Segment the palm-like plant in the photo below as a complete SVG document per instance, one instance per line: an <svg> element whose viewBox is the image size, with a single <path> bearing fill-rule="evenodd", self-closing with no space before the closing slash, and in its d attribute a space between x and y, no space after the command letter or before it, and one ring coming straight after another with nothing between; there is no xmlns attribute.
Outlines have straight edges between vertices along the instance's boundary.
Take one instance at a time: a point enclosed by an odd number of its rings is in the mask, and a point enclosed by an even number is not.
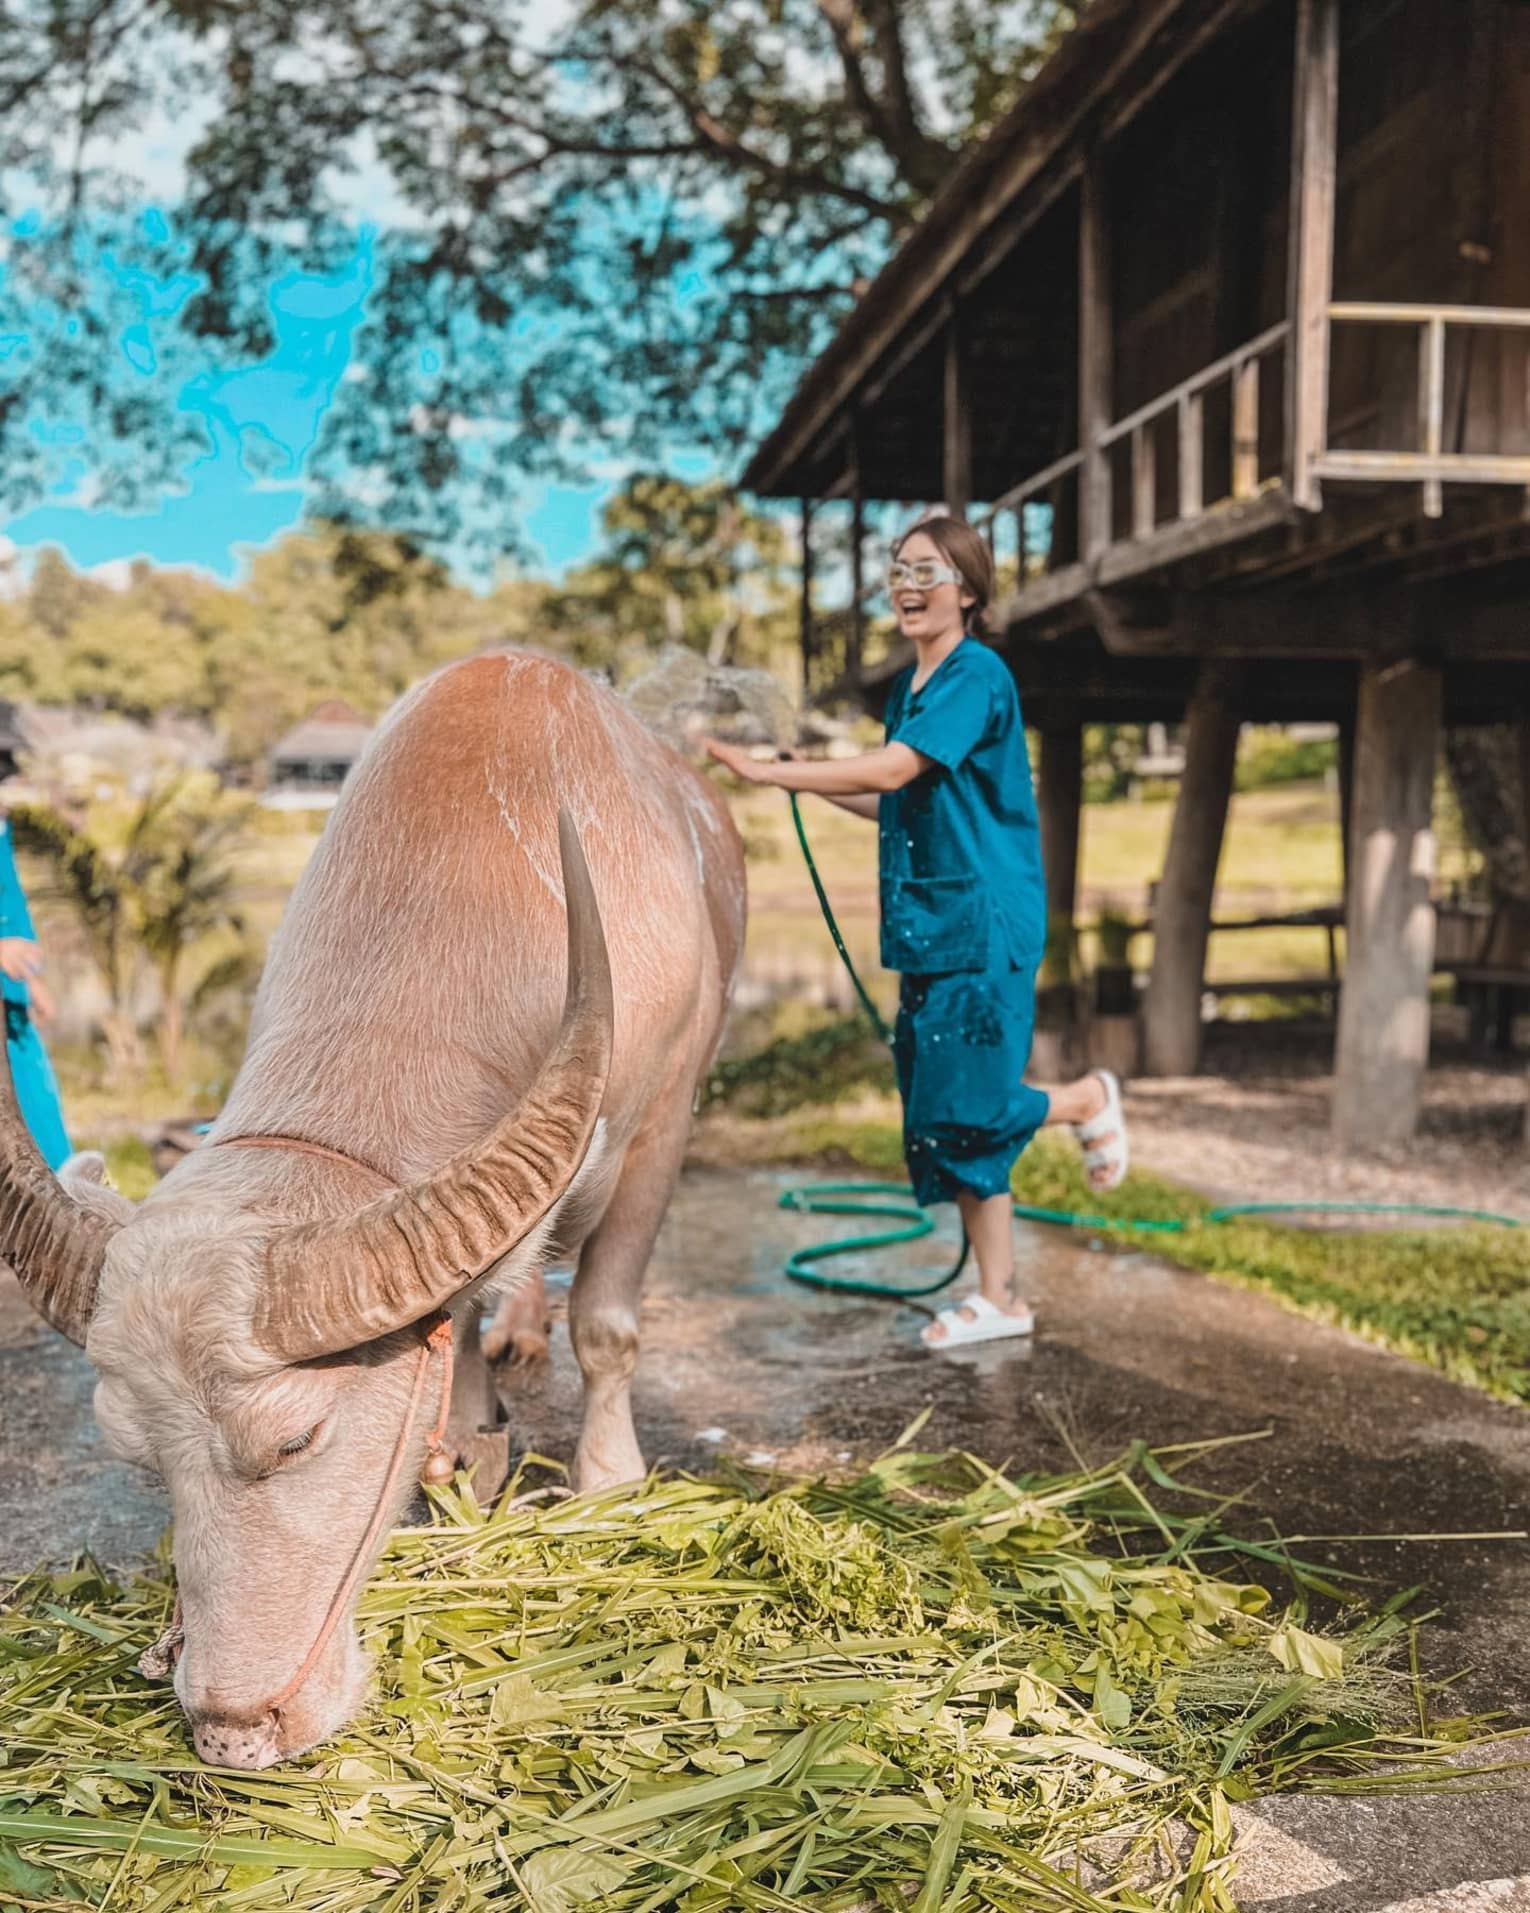
<svg viewBox="0 0 1530 1913"><path fill-rule="evenodd" d="M186 968L189 952L202 940L226 929L242 934L245 926L235 901L238 850L246 836L252 805L230 796L206 774L180 773L151 788L130 816L125 831L110 832L45 806L18 806L10 815L17 848L41 858L50 871L54 893L75 909L110 1003L102 1025L114 1072L124 1075L141 1060L132 998L138 959L145 955L156 970L162 1008L158 1042L167 1082L178 1083L182 1067L187 1006ZM236 960L247 970L248 955L240 952Z"/></svg>

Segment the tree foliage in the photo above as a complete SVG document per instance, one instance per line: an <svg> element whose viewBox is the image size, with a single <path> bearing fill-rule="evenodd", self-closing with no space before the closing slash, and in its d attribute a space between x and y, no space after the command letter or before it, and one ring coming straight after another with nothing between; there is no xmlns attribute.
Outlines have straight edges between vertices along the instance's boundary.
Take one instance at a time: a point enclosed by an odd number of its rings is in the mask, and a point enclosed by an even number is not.
<svg viewBox="0 0 1530 1913"><path fill-rule="evenodd" d="M399 541L379 534L360 539L324 531L290 536L253 558L246 581L234 588L190 572L136 564L124 590L73 572L57 552L42 552L26 592L0 604L0 694L14 700L89 708L147 721L166 715L201 717L216 725L231 763L254 764L287 728L325 698L339 697L374 716L435 665L483 646L527 637L541 588L513 582L483 597L450 583L437 565Z"/></svg>
<svg viewBox="0 0 1530 1913"><path fill-rule="evenodd" d="M712 447L727 468L946 176L963 146L1002 113L1077 9L1057 0L584 0L555 26L521 0L12 0L0 46L0 167L27 179L37 213L11 232L4 293L25 340L0 371L0 464L16 504L65 468L112 501L155 488L183 457L191 421L173 405L187 354L259 358L273 340L269 285L293 262L324 271L355 260L360 222L372 220L368 311L315 457L326 516L502 542L516 477L568 470L580 452L602 443L642 462L675 442ZM145 213L155 189L124 160L144 147L147 126L197 128L169 218Z"/></svg>
<svg viewBox="0 0 1530 1913"><path fill-rule="evenodd" d="M619 677L640 666L667 643L701 652L713 663L777 664L796 643L789 563L792 554L779 520L745 510L729 487L720 481L691 486L664 475L641 473L628 480L602 509L603 542L594 556L548 593L542 612L547 627L580 663L609 669Z"/></svg>
<svg viewBox="0 0 1530 1913"><path fill-rule="evenodd" d="M81 811L41 804L15 805L8 814L17 847L44 864L52 894L74 912L107 995L104 1033L114 1068L125 1075L141 1061L135 1007L139 965L146 958L158 982L160 1006L156 1029L167 1082L180 1080L186 1012L235 969L245 977L255 966L243 942L203 963L201 977L189 976L193 955L224 932L242 940L245 926L235 898L240 879L239 854L248 842L252 807L206 774L180 773L157 782L132 805L93 805Z"/></svg>
<svg viewBox="0 0 1530 1913"><path fill-rule="evenodd" d="M745 510L721 482L692 486L660 475L638 472L606 502L596 553L558 582L515 578L482 595L452 582L439 563L402 538L327 528L288 536L253 558L245 581L229 587L196 573L136 563L124 590L76 572L55 549L40 553L26 586L0 598L0 698L87 708L149 722L168 716L204 718L218 730L227 762L255 766L283 732L325 699L338 698L375 717L425 673L456 657L497 644L526 643L623 678L643 668L666 643L683 643L721 662L782 664L795 645L787 541L777 520Z"/></svg>

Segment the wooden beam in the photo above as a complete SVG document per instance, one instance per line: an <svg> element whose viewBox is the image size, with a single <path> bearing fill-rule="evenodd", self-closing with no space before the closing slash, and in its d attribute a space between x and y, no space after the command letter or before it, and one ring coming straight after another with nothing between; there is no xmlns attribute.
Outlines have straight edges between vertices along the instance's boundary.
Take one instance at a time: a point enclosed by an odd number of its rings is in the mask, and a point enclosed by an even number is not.
<svg viewBox="0 0 1530 1913"><path fill-rule="evenodd" d="M1351 711L1338 721L1337 774L1340 816L1342 893L1347 903L1350 891L1354 852L1352 842L1355 739L1355 715Z"/></svg>
<svg viewBox="0 0 1530 1913"><path fill-rule="evenodd" d="M1439 669L1410 660L1362 671L1357 705L1352 837L1355 862L1348 900L1346 970L1337 1033L1333 1135L1341 1148L1365 1150L1405 1141L1414 1133L1429 1045L1429 986L1433 966L1435 918L1430 892L1435 865L1432 806L1442 713L1442 679Z"/></svg>
<svg viewBox="0 0 1530 1913"><path fill-rule="evenodd" d="M845 670L850 682L859 682L863 659L865 616L864 598L865 594L864 565L865 521L859 421L851 417L850 452L852 475L850 545L851 583L851 613Z"/></svg>
<svg viewBox="0 0 1530 1913"><path fill-rule="evenodd" d="M1131 436L1133 537L1139 539L1150 538L1155 527L1157 494L1156 443L1154 428L1149 425L1139 425Z"/></svg>
<svg viewBox="0 0 1530 1913"><path fill-rule="evenodd" d="M1420 350L1419 403L1419 442L1426 459L1440 461L1443 451L1445 390L1445 328L1442 320L1435 318L1422 328ZM1443 515L1443 484L1437 472L1424 480L1423 503L1425 516L1437 519Z"/></svg>
<svg viewBox="0 0 1530 1913"><path fill-rule="evenodd" d="M1282 485L1260 491L1254 498L1226 504L1188 524L1175 522L1159 527L1150 539L1122 543L1100 554L1095 571L1100 583L1111 584L1235 543L1291 522L1292 505Z"/></svg>
<svg viewBox="0 0 1530 1913"><path fill-rule="evenodd" d="M1288 344L1286 482L1297 508L1314 512L1322 508L1321 484L1313 465L1327 443L1329 352L1329 308L1332 292L1337 167L1339 38L1339 0L1299 0L1296 21L1291 185L1289 199L1288 308L1291 330Z"/></svg>
<svg viewBox="0 0 1530 1913"><path fill-rule="evenodd" d="M1081 815L1083 759L1082 726L1078 713L1054 712L1041 733L1038 772L1038 797L1048 926L1075 923Z"/></svg>
<svg viewBox="0 0 1530 1913"><path fill-rule="evenodd" d="M1231 472L1232 497L1241 502L1254 497L1259 489L1259 410L1260 368L1258 359L1249 359L1234 372L1232 384L1232 427Z"/></svg>
<svg viewBox="0 0 1530 1913"><path fill-rule="evenodd" d="M1079 395L1080 445L1084 454L1079 503L1082 554L1087 563L1097 558L1112 541L1111 461L1098 439L1111 422L1113 408L1114 354L1110 232L1105 153L1097 144L1088 152L1081 177L1079 239Z"/></svg>
<svg viewBox="0 0 1530 1913"><path fill-rule="evenodd" d="M1216 874L1231 794L1242 708L1240 677L1235 666L1212 664L1203 666L1187 716L1186 758L1154 911L1152 968L1143 1011L1144 1067L1147 1074L1170 1076L1194 1074L1199 1065L1201 1044L1201 1000Z"/></svg>
<svg viewBox="0 0 1530 1913"><path fill-rule="evenodd" d="M964 515L972 499L972 437L971 398L961 312L954 304L950 309L945 330L942 425L942 493L947 508L958 517Z"/></svg>
<svg viewBox="0 0 1530 1913"><path fill-rule="evenodd" d="M800 501L801 522L801 561L799 619L799 638L802 680L802 704L805 709L810 702L815 646L813 607L813 501L805 498Z"/></svg>
<svg viewBox="0 0 1530 1913"><path fill-rule="evenodd" d="M1178 409L1179 471L1179 518L1187 522L1201 515L1204 499L1204 400L1200 393L1182 395Z"/></svg>

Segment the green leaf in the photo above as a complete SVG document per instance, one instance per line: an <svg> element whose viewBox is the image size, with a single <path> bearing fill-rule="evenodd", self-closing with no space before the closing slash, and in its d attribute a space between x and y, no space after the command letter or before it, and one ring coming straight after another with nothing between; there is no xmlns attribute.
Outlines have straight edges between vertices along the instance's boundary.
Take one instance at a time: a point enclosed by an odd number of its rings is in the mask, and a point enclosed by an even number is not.
<svg viewBox="0 0 1530 1913"><path fill-rule="evenodd" d="M1129 1724L1132 1712L1130 1699L1114 1682L1106 1665L1102 1661L1096 1671L1094 1689L1094 1711L1106 1726L1114 1731L1122 1731Z"/></svg>
<svg viewBox="0 0 1530 1913"><path fill-rule="evenodd" d="M1324 1680L1342 1679L1345 1665L1344 1651L1341 1642L1309 1633L1288 1622L1279 1627L1268 1639L1268 1651L1287 1672L1311 1675Z"/></svg>
<svg viewBox="0 0 1530 1913"><path fill-rule="evenodd" d="M568 1913L568 1909L584 1906L622 1885L629 1876L630 1867L616 1858L569 1847L557 1847L541 1850L522 1863L518 1870L532 1904L532 1913Z"/></svg>

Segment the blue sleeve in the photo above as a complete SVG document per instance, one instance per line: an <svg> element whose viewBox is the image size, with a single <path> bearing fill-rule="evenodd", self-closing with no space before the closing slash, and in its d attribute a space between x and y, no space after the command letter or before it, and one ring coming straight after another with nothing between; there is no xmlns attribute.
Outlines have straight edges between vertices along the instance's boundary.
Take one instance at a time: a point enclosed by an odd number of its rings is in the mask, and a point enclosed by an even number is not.
<svg viewBox="0 0 1530 1913"><path fill-rule="evenodd" d="M35 939L35 933L16 867L9 826L0 824L0 937Z"/></svg>
<svg viewBox="0 0 1530 1913"><path fill-rule="evenodd" d="M897 740L953 772L981 742L989 727L993 706L993 690L984 673L968 670L952 672L948 664L937 669L920 695L918 707L899 724Z"/></svg>

